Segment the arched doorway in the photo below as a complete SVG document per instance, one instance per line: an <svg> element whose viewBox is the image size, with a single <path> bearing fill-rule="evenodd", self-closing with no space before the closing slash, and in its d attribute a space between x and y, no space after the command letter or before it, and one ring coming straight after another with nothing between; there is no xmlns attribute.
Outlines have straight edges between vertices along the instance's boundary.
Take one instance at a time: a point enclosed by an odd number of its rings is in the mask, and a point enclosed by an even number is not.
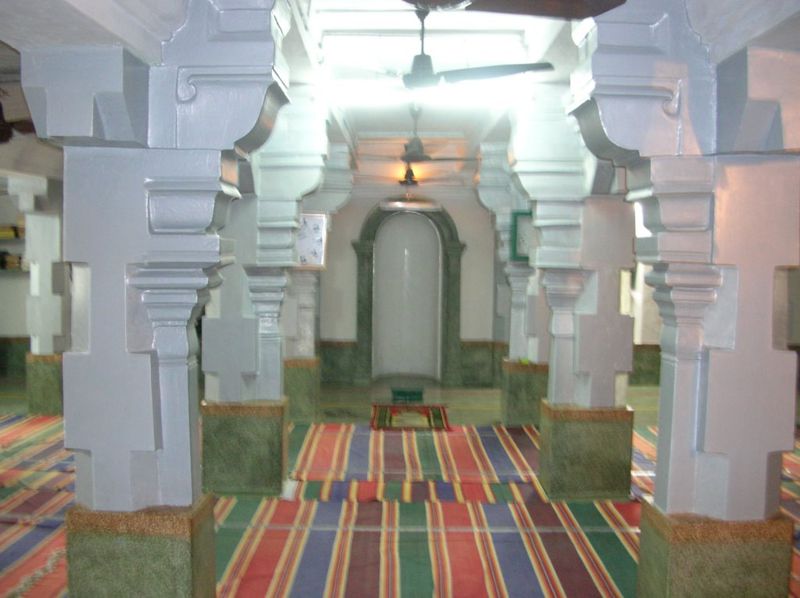
<svg viewBox="0 0 800 598"><path fill-rule="evenodd" d="M384 220L378 230L374 249L373 328L374 335L372 373L373 378L390 375L411 375L439 380L440 376L440 321L441 253L438 232L429 219L416 212L396 212L393 216Z"/></svg>
<svg viewBox="0 0 800 598"><path fill-rule="evenodd" d="M441 382L443 386L453 387L461 385L460 314L460 284L461 256L465 246L459 240L456 227L449 215L443 210L431 211L420 211L415 213L428 219L437 231L441 243L442 257L441 288L440 359ZM404 208L388 209L378 206L366 218L358 241L352 242L357 255L357 345L355 359L354 384L367 386L372 382L373 332L374 249L376 236L381 225L386 219L400 212L415 212Z"/></svg>

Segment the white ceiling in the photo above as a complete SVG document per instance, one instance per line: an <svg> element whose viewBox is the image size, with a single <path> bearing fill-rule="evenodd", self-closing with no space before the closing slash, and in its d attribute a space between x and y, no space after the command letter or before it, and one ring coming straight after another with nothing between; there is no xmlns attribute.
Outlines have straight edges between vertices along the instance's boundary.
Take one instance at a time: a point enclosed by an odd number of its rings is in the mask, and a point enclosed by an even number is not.
<svg viewBox="0 0 800 598"><path fill-rule="evenodd" d="M294 0L310 31L305 47L295 32L283 45L292 66L292 83L319 83L334 115L331 131L334 141L346 141L356 153L357 181L372 184L383 179L393 185L405 168L398 159L414 125L408 109L413 102L422 109L417 126L427 153L433 156L464 157L472 161L419 164L414 167L420 179L449 177L452 185L470 184L478 165L479 143L508 138L507 110L515 104L529 102L539 84L555 81L566 81L578 58L567 23L561 20L460 10L432 11L426 21L426 53L432 56L435 71L497 64L551 61L556 67L553 73L528 74L482 82L444 85L415 94L402 87L401 75L409 71L413 57L419 52L419 23L412 6L402 0ZM19 58L17 52L0 42L0 84L18 80ZM299 56L310 46L312 56ZM7 118L11 107L7 98Z"/></svg>
<svg viewBox="0 0 800 598"><path fill-rule="evenodd" d="M413 57L420 52L419 23L412 6L401 0L314 0L309 20L312 32L320 41L319 65L326 96L339 119L341 139L346 139L356 151L357 165L356 182L371 183L382 180L394 183L405 167L397 158L403 153L403 145L411 134L413 123L408 108L413 102L422 109L418 129L427 153L434 157L447 156L477 158L481 141L501 140L508 137L507 111L518 103L530 101L538 84L567 80L577 59L568 24L562 20L457 10L433 11L426 20L426 53L432 56L435 71L500 64L550 61L556 66L555 72L520 75L501 79L440 86L414 94L402 86L401 75L410 70ZM414 165L415 172L421 180L449 178L452 185L470 184L479 162L433 163ZM386 156L386 161L375 160L374 156Z"/></svg>

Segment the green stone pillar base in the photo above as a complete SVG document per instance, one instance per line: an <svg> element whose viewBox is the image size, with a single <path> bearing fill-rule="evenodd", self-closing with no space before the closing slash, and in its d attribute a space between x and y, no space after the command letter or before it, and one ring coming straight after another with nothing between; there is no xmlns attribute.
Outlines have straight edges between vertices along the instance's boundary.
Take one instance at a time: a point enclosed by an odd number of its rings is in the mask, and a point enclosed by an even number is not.
<svg viewBox="0 0 800 598"><path fill-rule="evenodd" d="M788 595L792 552L793 523L785 516L759 521L724 521L693 515L667 515L648 503L642 503L641 536L637 595L650 598L708 596L751 596L783 598Z"/></svg>
<svg viewBox="0 0 800 598"><path fill-rule="evenodd" d="M93 511L80 507L73 507L66 516L67 538L68 586L69 595L77 597L108 596L140 596L215 597L215 566L213 498L207 495L190 508L166 507L152 508L134 512Z"/></svg>
<svg viewBox="0 0 800 598"><path fill-rule="evenodd" d="M318 420L319 416L321 389L320 360L315 358L296 358L284 360L284 389L288 402L288 416L290 421L301 423L310 423Z"/></svg>
<svg viewBox="0 0 800 598"><path fill-rule="evenodd" d="M548 364L525 363L514 360L504 359L502 363L502 393L501 397L503 418L503 423L508 426L516 426L532 424L538 426L540 422L540 402L547 394Z"/></svg>
<svg viewBox="0 0 800 598"><path fill-rule="evenodd" d="M279 495L287 472L288 450L288 436L286 416L286 400L278 401L255 401L240 403L203 403L201 407L202 425L202 466L204 491L219 494L234 494L249 493L267 495Z"/></svg>
<svg viewBox="0 0 800 598"><path fill-rule="evenodd" d="M633 418L633 411L628 408L585 408L572 405L552 405L544 399L541 403L540 432L540 482L550 498L555 500L568 499L612 499L627 500L630 494Z"/></svg>
<svg viewBox="0 0 800 598"><path fill-rule="evenodd" d="M30 347L30 341L29 337L0 337L0 377L4 377L14 379L20 379L24 378L26 371L25 357Z"/></svg>
<svg viewBox="0 0 800 598"><path fill-rule="evenodd" d="M31 353L26 353L26 391L28 403L28 410L31 415L63 415L62 363L62 354L42 355L35 355Z"/></svg>

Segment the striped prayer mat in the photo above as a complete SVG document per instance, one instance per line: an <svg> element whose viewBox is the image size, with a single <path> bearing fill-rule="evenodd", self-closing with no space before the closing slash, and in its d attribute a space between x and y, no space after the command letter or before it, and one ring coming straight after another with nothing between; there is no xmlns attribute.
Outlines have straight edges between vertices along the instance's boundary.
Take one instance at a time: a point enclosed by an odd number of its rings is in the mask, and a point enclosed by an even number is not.
<svg viewBox="0 0 800 598"><path fill-rule="evenodd" d="M348 424L326 424L297 425L290 434L290 463L294 463L289 478L302 481L325 480L409 481L440 480L451 482L465 482L492 483L512 481L534 482L536 478L534 471L538 468L538 433L532 425L520 428L460 426L452 426L446 431L409 430L397 431L372 430L367 426Z"/></svg>
<svg viewBox="0 0 800 598"><path fill-rule="evenodd" d="M73 501L74 471L71 454L64 449L62 420L58 417L28 416L0 416L0 596L24 596L53 597L66 595L66 572L64 516Z"/></svg>
<svg viewBox="0 0 800 598"><path fill-rule="evenodd" d="M634 596L638 545L639 503L547 503L533 497L525 502L491 504L444 502L429 503L284 501L241 497L221 499L216 506L218 596L560 596L578 597L607 596Z"/></svg>

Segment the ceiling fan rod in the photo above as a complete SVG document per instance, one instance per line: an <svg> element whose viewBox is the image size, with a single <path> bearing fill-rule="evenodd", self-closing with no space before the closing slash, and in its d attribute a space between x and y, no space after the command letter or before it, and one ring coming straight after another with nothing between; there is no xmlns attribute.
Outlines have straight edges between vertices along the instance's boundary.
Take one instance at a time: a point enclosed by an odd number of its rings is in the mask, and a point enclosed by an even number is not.
<svg viewBox="0 0 800 598"><path fill-rule="evenodd" d="M420 33L420 53L424 55L425 53L425 20L429 13L429 9L425 8L417 8L415 12L421 24Z"/></svg>

